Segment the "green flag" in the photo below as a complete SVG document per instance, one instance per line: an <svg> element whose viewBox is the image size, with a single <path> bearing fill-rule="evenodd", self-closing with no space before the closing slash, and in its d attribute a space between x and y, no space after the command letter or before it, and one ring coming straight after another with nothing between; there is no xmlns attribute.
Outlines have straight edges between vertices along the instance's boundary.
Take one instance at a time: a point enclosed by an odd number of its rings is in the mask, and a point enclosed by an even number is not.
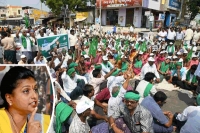
<svg viewBox="0 0 200 133"><path fill-rule="evenodd" d="M28 17L26 15L24 18L25 23L25 27L28 28L30 26Z"/></svg>
<svg viewBox="0 0 200 133"><path fill-rule="evenodd" d="M193 46L187 55L186 59L187 63L190 59L191 60L192 55L193 51Z"/></svg>
<svg viewBox="0 0 200 133"><path fill-rule="evenodd" d="M89 55L93 55L91 56L96 57L96 53L98 44L98 41L96 37L95 36L92 40L92 42L90 44L89 51Z"/></svg>
<svg viewBox="0 0 200 133"><path fill-rule="evenodd" d="M117 39L116 42L115 48L118 52L119 51L120 39Z"/></svg>
<svg viewBox="0 0 200 133"><path fill-rule="evenodd" d="M104 45L104 49L106 49L106 41L105 37L102 41Z"/></svg>

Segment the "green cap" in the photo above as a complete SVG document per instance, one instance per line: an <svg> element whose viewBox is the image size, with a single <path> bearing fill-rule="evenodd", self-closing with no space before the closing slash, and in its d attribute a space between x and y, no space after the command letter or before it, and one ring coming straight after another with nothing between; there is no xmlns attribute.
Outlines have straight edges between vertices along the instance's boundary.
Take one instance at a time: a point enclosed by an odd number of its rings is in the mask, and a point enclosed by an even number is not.
<svg viewBox="0 0 200 133"><path fill-rule="evenodd" d="M120 72L122 71L119 69L115 70L112 74L112 76L117 76L119 73Z"/></svg>
<svg viewBox="0 0 200 133"><path fill-rule="evenodd" d="M78 64L74 62L73 62L69 65L69 69L72 68L73 68L77 66L78 66Z"/></svg>
<svg viewBox="0 0 200 133"><path fill-rule="evenodd" d="M127 101L128 99L138 101L140 99L140 95L132 92L127 92L124 96L124 97Z"/></svg>
<svg viewBox="0 0 200 133"><path fill-rule="evenodd" d="M177 66L182 66L182 63L181 62L177 62L176 65Z"/></svg>
<svg viewBox="0 0 200 133"><path fill-rule="evenodd" d="M74 68L70 68L67 72L67 73L70 77L75 71L75 69Z"/></svg>
<svg viewBox="0 0 200 133"><path fill-rule="evenodd" d="M102 66L101 65L97 65L95 64L94 68L97 69L102 69Z"/></svg>
<svg viewBox="0 0 200 133"><path fill-rule="evenodd" d="M63 47L62 52L66 52L66 48L65 50Z"/></svg>
<svg viewBox="0 0 200 133"><path fill-rule="evenodd" d="M82 55L86 55L86 52L84 51L82 51Z"/></svg>
<svg viewBox="0 0 200 133"><path fill-rule="evenodd" d="M65 103L64 102L60 102L56 107L56 133L61 133L62 132L61 128L62 130L61 126L64 121L70 116L73 111L73 108L72 108Z"/></svg>

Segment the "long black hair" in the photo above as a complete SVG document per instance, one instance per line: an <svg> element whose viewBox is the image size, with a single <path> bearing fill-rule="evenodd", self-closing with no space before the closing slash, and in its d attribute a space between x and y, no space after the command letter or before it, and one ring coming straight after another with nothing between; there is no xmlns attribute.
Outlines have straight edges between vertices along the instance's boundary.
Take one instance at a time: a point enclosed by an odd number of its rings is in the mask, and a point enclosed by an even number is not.
<svg viewBox="0 0 200 133"><path fill-rule="evenodd" d="M3 105L0 105L0 108L4 108L8 109L8 104L5 97L6 94L12 94L13 90L17 87L17 82L22 79L34 78L32 79L36 80L33 72L30 70L26 68L21 66L16 66L18 67L12 67L4 76L1 82L0 88L1 96L4 102Z"/></svg>

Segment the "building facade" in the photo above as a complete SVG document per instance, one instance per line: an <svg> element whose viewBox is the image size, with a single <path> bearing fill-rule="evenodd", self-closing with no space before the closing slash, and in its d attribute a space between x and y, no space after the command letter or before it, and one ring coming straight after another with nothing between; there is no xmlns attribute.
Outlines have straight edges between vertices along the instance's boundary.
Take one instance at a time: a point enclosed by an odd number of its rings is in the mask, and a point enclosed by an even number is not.
<svg viewBox="0 0 200 133"><path fill-rule="evenodd" d="M127 26L134 25L134 26L139 28L144 27L148 27L149 25L149 17L150 13L153 13L154 19L154 27L156 28L163 25L168 26L178 17L181 10L181 1L184 1L182 0L97 0L96 2L96 6L98 9L95 18L98 18L100 15L100 8L101 10L101 23L103 26L106 25L112 25Z"/></svg>
<svg viewBox="0 0 200 133"><path fill-rule="evenodd" d="M18 6L13 6L9 5L7 6L7 10L6 17L12 18L21 17L22 17L22 7Z"/></svg>
<svg viewBox="0 0 200 133"><path fill-rule="evenodd" d="M7 8L3 6L0 6L0 18L6 18Z"/></svg>

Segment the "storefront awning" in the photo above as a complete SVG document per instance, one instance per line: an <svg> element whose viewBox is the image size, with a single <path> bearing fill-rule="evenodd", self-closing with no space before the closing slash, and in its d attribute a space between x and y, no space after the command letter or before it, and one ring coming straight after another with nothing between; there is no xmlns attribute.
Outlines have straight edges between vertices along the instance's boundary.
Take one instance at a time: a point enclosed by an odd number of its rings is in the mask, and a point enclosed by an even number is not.
<svg viewBox="0 0 200 133"><path fill-rule="evenodd" d="M55 18L50 20L48 21L51 22L57 21L58 18Z"/></svg>
<svg viewBox="0 0 200 133"><path fill-rule="evenodd" d="M78 22L83 21L87 19L87 17L83 17L85 18L80 18L74 19L74 22Z"/></svg>

